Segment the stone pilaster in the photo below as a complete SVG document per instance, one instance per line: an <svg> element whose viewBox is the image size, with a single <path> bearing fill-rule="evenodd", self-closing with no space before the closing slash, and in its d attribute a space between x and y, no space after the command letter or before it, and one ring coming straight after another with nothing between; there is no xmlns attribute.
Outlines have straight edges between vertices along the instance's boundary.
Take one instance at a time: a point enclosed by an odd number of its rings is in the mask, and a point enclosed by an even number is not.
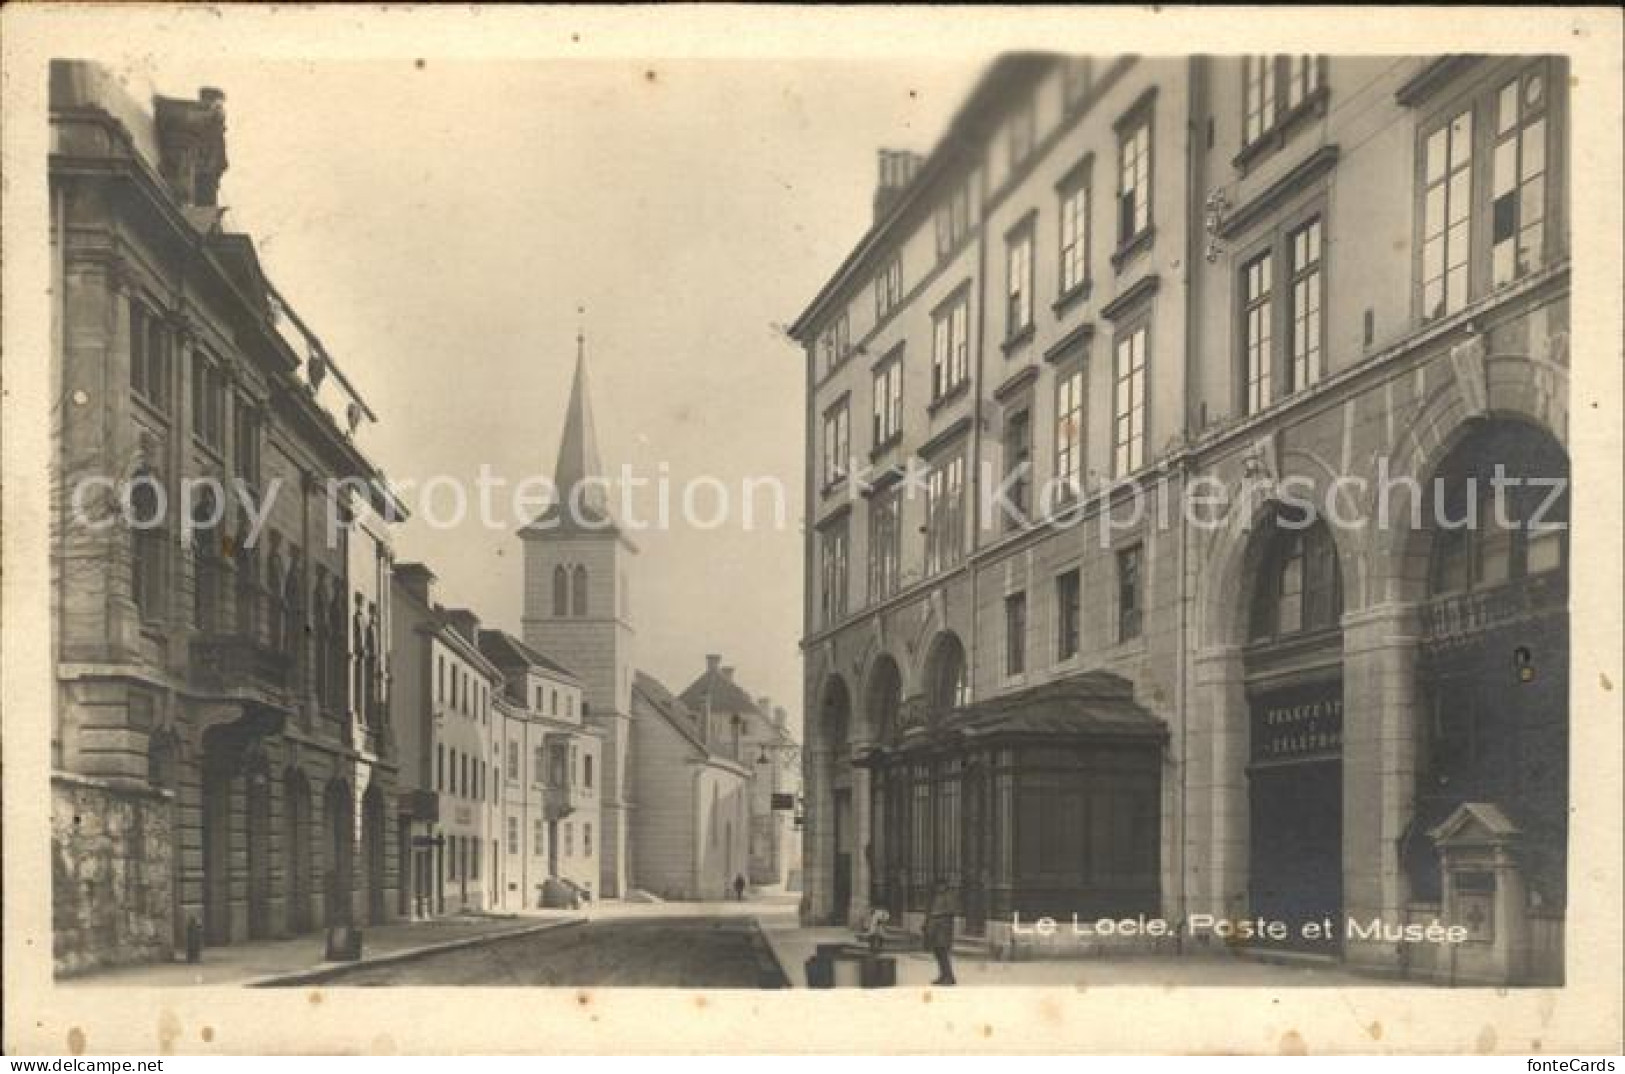
<svg viewBox="0 0 1625 1074"><path fill-rule="evenodd" d="M1188 792L1191 823L1189 868L1201 874L1190 878L1191 909L1218 915L1244 913L1247 907L1249 814L1246 769L1249 739L1248 716L1241 651L1235 646L1202 649L1193 659L1194 686L1191 709L1202 717L1193 721L1189 730Z"/></svg>
<svg viewBox="0 0 1625 1074"><path fill-rule="evenodd" d="M1416 670L1417 618L1415 605L1392 603L1352 612L1344 617L1343 845L1344 915L1365 921L1377 916L1388 922L1402 922L1409 893L1399 856L1399 841L1413 813L1417 730L1420 711ZM1392 967L1398 957L1391 945L1348 942L1344 951L1350 962Z"/></svg>

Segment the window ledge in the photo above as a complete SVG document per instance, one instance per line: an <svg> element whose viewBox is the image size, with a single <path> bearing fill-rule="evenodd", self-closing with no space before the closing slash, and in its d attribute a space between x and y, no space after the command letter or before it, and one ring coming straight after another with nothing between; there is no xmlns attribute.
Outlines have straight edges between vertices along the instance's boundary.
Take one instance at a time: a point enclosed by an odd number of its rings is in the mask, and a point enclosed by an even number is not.
<svg viewBox="0 0 1625 1074"><path fill-rule="evenodd" d="M1052 312L1059 317L1087 301L1092 293L1092 279L1086 278L1070 289L1062 292L1051 305Z"/></svg>
<svg viewBox="0 0 1625 1074"><path fill-rule="evenodd" d="M935 398L927 407L927 412L933 415L956 402L969 393L970 380L966 378L943 394Z"/></svg>
<svg viewBox="0 0 1625 1074"><path fill-rule="evenodd" d="M1155 237L1155 228L1153 224L1147 224L1147 226L1121 244L1117 250L1111 255L1110 260L1115 271L1121 275L1128 262L1151 247Z"/></svg>
<svg viewBox="0 0 1625 1074"><path fill-rule="evenodd" d="M1035 334L1035 327L1030 321L1027 325L1012 335L1008 336L1001 344L1001 350L1007 356L1031 342Z"/></svg>
<svg viewBox="0 0 1625 1074"><path fill-rule="evenodd" d="M169 426L171 419L167 409L152 400L139 390L131 388L130 396L146 414L165 427Z"/></svg>
<svg viewBox="0 0 1625 1074"><path fill-rule="evenodd" d="M902 440L902 432L899 430L875 445L869 454L870 461L875 462L892 452Z"/></svg>

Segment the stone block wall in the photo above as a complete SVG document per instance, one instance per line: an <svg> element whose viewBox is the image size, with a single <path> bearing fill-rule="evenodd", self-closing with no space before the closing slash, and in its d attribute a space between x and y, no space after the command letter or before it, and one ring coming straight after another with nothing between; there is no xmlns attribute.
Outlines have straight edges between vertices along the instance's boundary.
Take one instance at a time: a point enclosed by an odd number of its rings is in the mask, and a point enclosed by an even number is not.
<svg viewBox="0 0 1625 1074"><path fill-rule="evenodd" d="M52 781L52 858L54 961L59 975L110 965L165 960L172 956L172 800L166 792L123 789L97 781L59 774Z"/></svg>

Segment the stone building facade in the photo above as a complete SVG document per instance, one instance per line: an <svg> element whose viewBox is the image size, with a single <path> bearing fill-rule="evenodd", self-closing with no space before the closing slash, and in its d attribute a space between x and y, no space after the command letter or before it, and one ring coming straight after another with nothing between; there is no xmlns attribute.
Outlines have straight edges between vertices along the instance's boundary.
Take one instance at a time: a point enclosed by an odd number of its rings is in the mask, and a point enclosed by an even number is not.
<svg viewBox="0 0 1625 1074"><path fill-rule="evenodd" d="M1442 919L1474 930L1461 956L1361 929L1287 943L1382 972L1528 983L1560 977L1567 832L1567 71L1553 58L1171 58L1014 56L994 64L928 158L883 152L876 223L792 329L806 349L809 477L805 653L808 907L815 920L848 919L876 900L914 916L939 878L958 893L967 929L1008 945L1010 914L1065 910L1402 922ZM1472 816L1504 816L1510 875L1445 875L1439 843ZM1498 475L1520 481L1494 525L1451 529ZM1488 915L1496 883L1523 889L1508 920ZM1472 956L1514 931L1514 952L1493 967Z"/></svg>
<svg viewBox="0 0 1625 1074"><path fill-rule="evenodd" d="M249 237L225 229L217 193L226 162L223 95L139 99L94 64L53 62L50 75L56 453L53 477L53 641L58 690L52 731L55 940L58 971L172 956L195 928L206 945L285 936L333 923L366 924L392 916L397 878L391 817L396 763L388 718L390 525L403 514L359 445L372 414L317 338L264 275Z"/></svg>

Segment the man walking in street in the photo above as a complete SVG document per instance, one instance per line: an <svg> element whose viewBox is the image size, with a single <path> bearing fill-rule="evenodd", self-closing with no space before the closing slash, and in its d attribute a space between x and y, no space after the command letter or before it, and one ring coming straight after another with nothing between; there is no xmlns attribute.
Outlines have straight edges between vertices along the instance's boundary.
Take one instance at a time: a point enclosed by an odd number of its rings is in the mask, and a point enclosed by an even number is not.
<svg viewBox="0 0 1625 1074"><path fill-rule="evenodd" d="M742 874L738 874L733 881L733 888L736 900L742 902L744 892L746 885L746 881Z"/></svg>
<svg viewBox="0 0 1625 1074"><path fill-rule="evenodd" d="M925 945L935 956L939 970L937 979L931 984L941 986L951 986L956 984L951 958L957 909L954 898L946 878L939 878L929 906L924 928Z"/></svg>

